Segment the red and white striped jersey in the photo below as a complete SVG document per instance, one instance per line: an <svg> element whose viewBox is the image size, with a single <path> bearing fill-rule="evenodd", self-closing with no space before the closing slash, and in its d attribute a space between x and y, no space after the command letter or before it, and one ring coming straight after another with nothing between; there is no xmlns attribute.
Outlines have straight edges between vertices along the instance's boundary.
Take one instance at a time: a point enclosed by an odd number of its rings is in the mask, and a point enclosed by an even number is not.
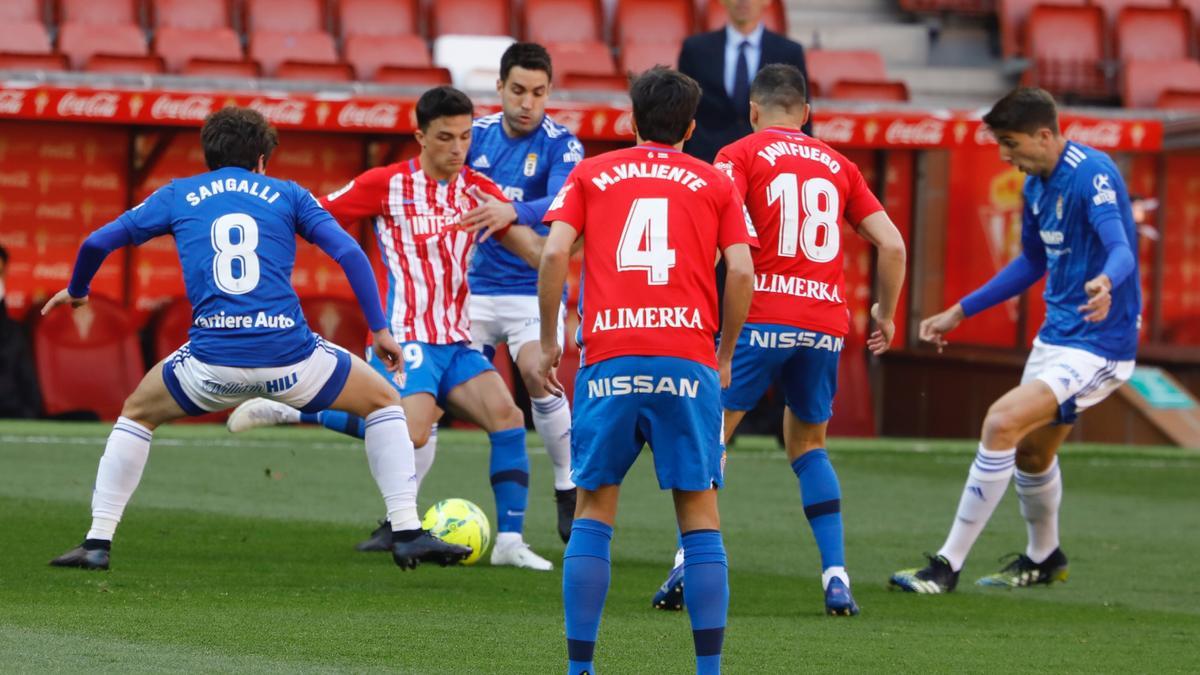
<svg viewBox="0 0 1200 675"><path fill-rule="evenodd" d="M373 218L383 260L388 273L386 311L392 333L399 342L416 341L434 344L449 344L470 340L470 326L466 308L469 295L467 273L476 237L457 228L462 216L480 203L468 189L472 187L499 199L505 199L500 189L484 175L465 167L449 182L442 184L426 175L416 157L403 162L366 171L342 188L321 199L321 203L343 226L364 218Z"/></svg>

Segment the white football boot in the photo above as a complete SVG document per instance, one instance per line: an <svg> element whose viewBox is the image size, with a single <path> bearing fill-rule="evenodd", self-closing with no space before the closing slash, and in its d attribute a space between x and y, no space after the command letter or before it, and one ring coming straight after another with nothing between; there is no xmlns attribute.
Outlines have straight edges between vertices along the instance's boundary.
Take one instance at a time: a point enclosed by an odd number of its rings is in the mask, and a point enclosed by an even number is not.
<svg viewBox="0 0 1200 675"><path fill-rule="evenodd" d="M233 412L227 420L227 427L230 432L236 433L256 428L286 424L299 423L299 411L285 404L263 398L254 398L241 403Z"/></svg>
<svg viewBox="0 0 1200 675"><path fill-rule="evenodd" d="M511 566L539 571L552 571L554 567L552 563L536 554L522 539L514 542L506 542L502 544L498 541L492 551L490 561L492 566Z"/></svg>

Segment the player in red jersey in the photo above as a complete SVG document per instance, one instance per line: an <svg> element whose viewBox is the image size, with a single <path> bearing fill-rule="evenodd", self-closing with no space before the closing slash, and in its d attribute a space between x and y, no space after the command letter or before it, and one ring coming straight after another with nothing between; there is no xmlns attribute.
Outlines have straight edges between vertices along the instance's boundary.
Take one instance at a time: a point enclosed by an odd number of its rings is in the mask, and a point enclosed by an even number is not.
<svg viewBox="0 0 1200 675"><path fill-rule="evenodd" d="M417 483L422 472L420 453L444 407L488 431L491 446L490 476L496 502L498 532L491 563L545 571L554 566L525 545L522 534L528 493L529 461L526 452L524 418L504 382L483 354L470 348L467 270L477 235L473 229L460 226L463 215L489 199L506 199L498 187L485 176L464 165L472 133L473 106L466 94L445 85L428 91L417 101L416 114L419 128L414 137L423 146L419 157L367 171L319 202L344 226L365 218L372 218L388 274L387 311L390 330L401 344L405 365L399 374L386 374L400 392L409 432L418 451ZM363 423L335 410L309 415L260 399L235 412L230 429L239 430L265 424L313 422L361 436ZM498 234L504 246L532 264L537 263L542 241L530 227L514 226ZM393 525L385 520L360 550L390 550ZM234 429L234 418L250 420ZM373 358L368 361L379 369L383 365Z"/></svg>
<svg viewBox="0 0 1200 675"><path fill-rule="evenodd" d="M756 228L762 246L754 252L755 290L746 324L735 350L732 384L723 394L726 442L773 381L780 380L785 393L784 434L788 458L800 482L802 503L821 555L826 609L830 615L855 615L859 610L851 594L845 563L838 479L824 447L836 387L838 360L850 323L845 295L840 222L842 218L878 249L879 302L871 308L878 328L868 338L869 350L879 355L889 348L894 332L893 317L904 278L906 249L902 238L854 164L831 147L799 131L808 117L804 76L794 66L777 64L760 69L751 87L751 123L756 132L721 149L715 165L733 178ZM680 575L675 570L655 597L655 607L677 610L683 594L677 588Z"/></svg>
<svg viewBox="0 0 1200 675"><path fill-rule="evenodd" d="M551 391L562 394L554 372L562 355L554 329L571 247L582 238L584 261L581 298L582 366L577 376L572 444L572 473L579 490L576 518L564 557L564 601L570 673L591 673L594 648L610 573L609 551L620 483L645 443L650 443L660 487L673 490L686 561L684 573L699 673L718 673L728 602L727 562L719 527L716 490L723 483L720 390L728 381L734 345L749 306L753 273L749 247L756 244L739 197L726 175L680 151L691 130L700 90L690 77L657 67L640 76L630 88L638 146L584 160L571 174L545 217L552 224L542 257L539 278L542 358L541 373ZM714 262L722 254L728 265L721 344L713 350L718 317Z"/></svg>

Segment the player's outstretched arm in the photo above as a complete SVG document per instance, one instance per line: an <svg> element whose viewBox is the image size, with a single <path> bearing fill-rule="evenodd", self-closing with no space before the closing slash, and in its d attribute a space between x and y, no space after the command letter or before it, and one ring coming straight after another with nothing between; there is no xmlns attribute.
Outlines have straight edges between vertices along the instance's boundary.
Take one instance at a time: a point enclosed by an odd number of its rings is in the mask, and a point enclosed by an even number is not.
<svg viewBox="0 0 1200 675"><path fill-rule="evenodd" d="M473 185L468 188L468 192L478 201L478 205L463 215L460 225L465 231L472 233L482 231L478 241L485 241L492 236L516 222L518 218L518 213L513 203L495 197ZM530 265L536 267L536 262Z"/></svg>
<svg viewBox="0 0 1200 675"><path fill-rule="evenodd" d="M895 332L893 320L904 280L906 264L906 248L902 236L885 211L879 211L864 218L858 228L859 233L877 248L877 275L880 281L880 299L872 308L871 312L877 328L868 338L868 346L872 353L878 355L888 351Z"/></svg>
<svg viewBox="0 0 1200 675"><path fill-rule="evenodd" d="M731 364L735 347L750 307L754 285L754 267L749 245L741 242L727 247L722 251L726 264L726 276L724 289L723 314L720 343L717 350L717 359L722 389L728 387L731 379Z"/></svg>
<svg viewBox="0 0 1200 675"><path fill-rule="evenodd" d="M57 292L43 307L41 312L44 316L57 306L69 303L73 307L79 307L87 303L91 281L108 255L113 251L124 246L134 243L133 234L118 221L114 221L93 232L82 243L78 253L70 282L67 288Z"/></svg>
<svg viewBox="0 0 1200 675"><path fill-rule="evenodd" d="M518 256L533 269L538 269L541 263L545 239L532 228L524 225L515 225L506 229L497 236L503 247Z"/></svg>
<svg viewBox="0 0 1200 675"><path fill-rule="evenodd" d="M539 266L538 283L539 308L541 321L540 340L542 351L539 372L544 387L555 396L562 396L565 390L557 377L556 371L561 359L562 350L558 338L558 326L563 286L566 280L572 246L577 238L577 231L565 221L554 221L545 242Z"/></svg>

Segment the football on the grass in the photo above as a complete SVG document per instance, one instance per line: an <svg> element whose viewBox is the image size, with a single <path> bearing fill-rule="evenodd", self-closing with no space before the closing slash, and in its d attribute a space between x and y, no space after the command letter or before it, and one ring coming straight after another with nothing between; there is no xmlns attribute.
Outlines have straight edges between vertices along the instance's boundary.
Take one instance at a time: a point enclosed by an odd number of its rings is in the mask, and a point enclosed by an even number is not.
<svg viewBox="0 0 1200 675"><path fill-rule="evenodd" d="M449 543L468 546L472 549L472 554L462 561L462 565L471 565L478 561L489 547L491 536L490 524L486 515L478 506L467 500L459 498L444 499L433 505L426 513L422 522L422 527L428 530L435 536Z"/></svg>

